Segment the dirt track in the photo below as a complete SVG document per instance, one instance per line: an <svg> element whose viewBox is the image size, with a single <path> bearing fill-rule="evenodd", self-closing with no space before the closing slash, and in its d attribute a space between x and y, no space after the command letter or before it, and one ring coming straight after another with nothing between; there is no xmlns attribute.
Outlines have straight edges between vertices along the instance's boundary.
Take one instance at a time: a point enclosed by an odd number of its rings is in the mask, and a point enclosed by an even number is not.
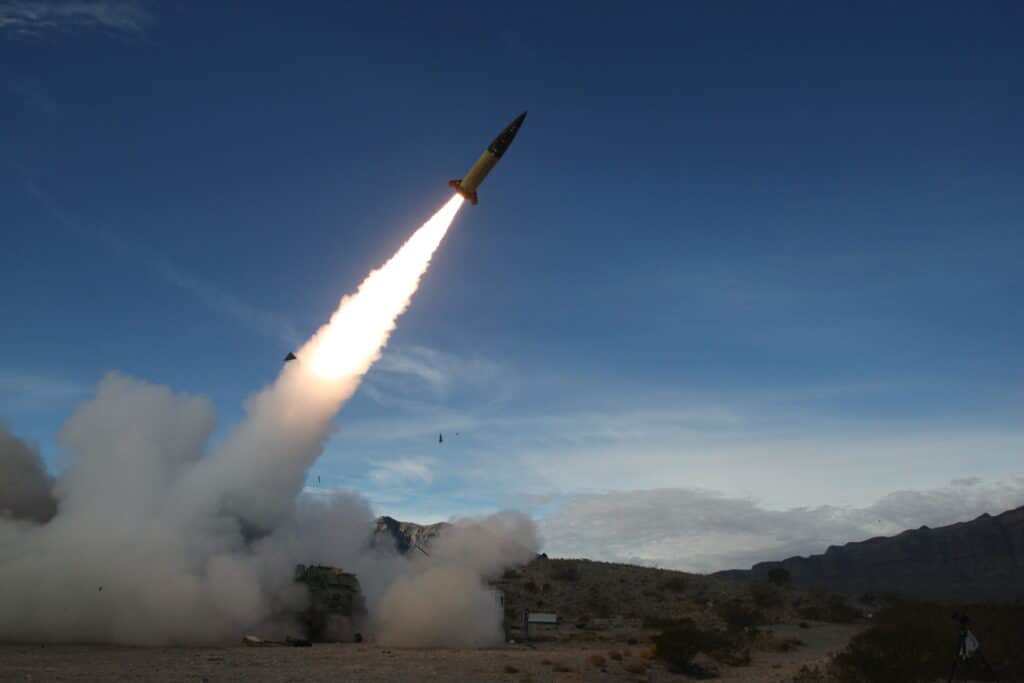
<svg viewBox="0 0 1024 683"><path fill-rule="evenodd" d="M642 640L639 646L614 641L538 643L535 649L518 644L487 650L426 650L387 648L372 644L320 645L308 648L230 646L218 648L142 648L58 645L0 645L0 681L207 681L214 683L225 681L348 681L378 683L403 683L411 681L450 681L515 683L653 681L682 681L686 678L667 673L662 666L641 657L647 647ZM845 644L858 627L818 624L809 630L781 625L774 628L779 637L800 637L807 645L791 652L755 652L752 666L723 669L722 681L788 681L801 665L818 663ZM590 663L589 657L600 654L607 660L603 669ZM628 673L624 667L629 663L635 669L646 666L644 673ZM610 659L610 652L627 653L621 661Z"/></svg>

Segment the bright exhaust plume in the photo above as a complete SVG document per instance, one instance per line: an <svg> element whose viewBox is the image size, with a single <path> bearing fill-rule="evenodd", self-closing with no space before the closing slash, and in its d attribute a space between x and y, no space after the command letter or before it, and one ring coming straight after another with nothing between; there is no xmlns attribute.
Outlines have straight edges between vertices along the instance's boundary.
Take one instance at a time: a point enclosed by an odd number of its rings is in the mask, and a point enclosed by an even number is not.
<svg viewBox="0 0 1024 683"><path fill-rule="evenodd" d="M461 195L454 195L448 203L420 228L386 264L369 274L354 295L345 297L329 322L306 343L299 353L299 358L309 358L309 369L324 381L335 382L354 376L362 376L378 357L396 323L397 317L407 308L423 274L464 200Z"/></svg>
<svg viewBox="0 0 1024 683"><path fill-rule="evenodd" d="M328 323L297 351L298 360L286 364L274 382L245 401L245 417L218 447L208 445L217 425L211 402L205 398L181 394L113 372L100 381L92 398L79 405L57 438L70 463L53 481L35 451L0 427L0 479L21 481L20 487L0 487L0 641L159 644L234 642L246 631L279 637L296 631L295 616L309 598L291 579L296 564L334 564L358 574L367 596L374 636L382 642L453 646L500 642L501 607L483 581L508 565L528 561L539 548L533 523L521 516L499 516L454 527L432 555L413 562L368 547L374 517L367 501L350 492L317 499L301 495L307 473L333 430L333 418L380 354L464 199L456 194L352 295L344 298ZM414 626L445 621L461 624L440 636ZM430 593L431 600L407 602L402 591Z"/></svg>

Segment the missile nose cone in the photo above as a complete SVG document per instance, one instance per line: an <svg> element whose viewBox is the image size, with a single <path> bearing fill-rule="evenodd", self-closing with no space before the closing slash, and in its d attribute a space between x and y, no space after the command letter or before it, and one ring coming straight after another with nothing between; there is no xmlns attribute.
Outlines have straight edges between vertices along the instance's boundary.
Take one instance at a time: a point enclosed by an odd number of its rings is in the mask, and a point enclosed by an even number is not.
<svg viewBox="0 0 1024 683"><path fill-rule="evenodd" d="M528 112L524 111L505 128L495 139L488 148L495 156L500 158L507 149L516 135Z"/></svg>

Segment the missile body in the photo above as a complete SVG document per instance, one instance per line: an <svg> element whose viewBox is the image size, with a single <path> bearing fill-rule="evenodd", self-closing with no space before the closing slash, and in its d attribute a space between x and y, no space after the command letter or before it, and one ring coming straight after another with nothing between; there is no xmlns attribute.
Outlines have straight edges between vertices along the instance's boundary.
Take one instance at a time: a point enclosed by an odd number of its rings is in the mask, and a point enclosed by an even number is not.
<svg viewBox="0 0 1024 683"><path fill-rule="evenodd" d="M463 178L451 180L448 184L474 205L478 204L477 189L508 148L517 133L525 118L527 113L523 112L497 136Z"/></svg>

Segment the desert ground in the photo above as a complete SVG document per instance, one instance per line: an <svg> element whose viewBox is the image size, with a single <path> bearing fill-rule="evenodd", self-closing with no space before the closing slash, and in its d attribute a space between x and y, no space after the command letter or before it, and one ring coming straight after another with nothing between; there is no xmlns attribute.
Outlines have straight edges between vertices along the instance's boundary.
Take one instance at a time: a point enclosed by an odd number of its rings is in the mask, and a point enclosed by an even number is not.
<svg viewBox="0 0 1024 683"><path fill-rule="evenodd" d="M609 639L586 642L542 641L528 645L512 644L484 650L404 649L368 644L317 644L310 648L237 646L193 648L143 648L77 645L0 645L0 681L209 681L361 681L387 683L415 681L447 681L525 683L600 681L682 681L688 678L667 672L661 664L650 658L650 631L629 635L638 642L630 645L624 633L609 634ZM830 654L842 648L860 626L815 623L806 628L779 624L772 629L778 638L799 638L806 644L788 652L754 651L751 666L721 668L721 681L790 681L803 665L821 664Z"/></svg>

